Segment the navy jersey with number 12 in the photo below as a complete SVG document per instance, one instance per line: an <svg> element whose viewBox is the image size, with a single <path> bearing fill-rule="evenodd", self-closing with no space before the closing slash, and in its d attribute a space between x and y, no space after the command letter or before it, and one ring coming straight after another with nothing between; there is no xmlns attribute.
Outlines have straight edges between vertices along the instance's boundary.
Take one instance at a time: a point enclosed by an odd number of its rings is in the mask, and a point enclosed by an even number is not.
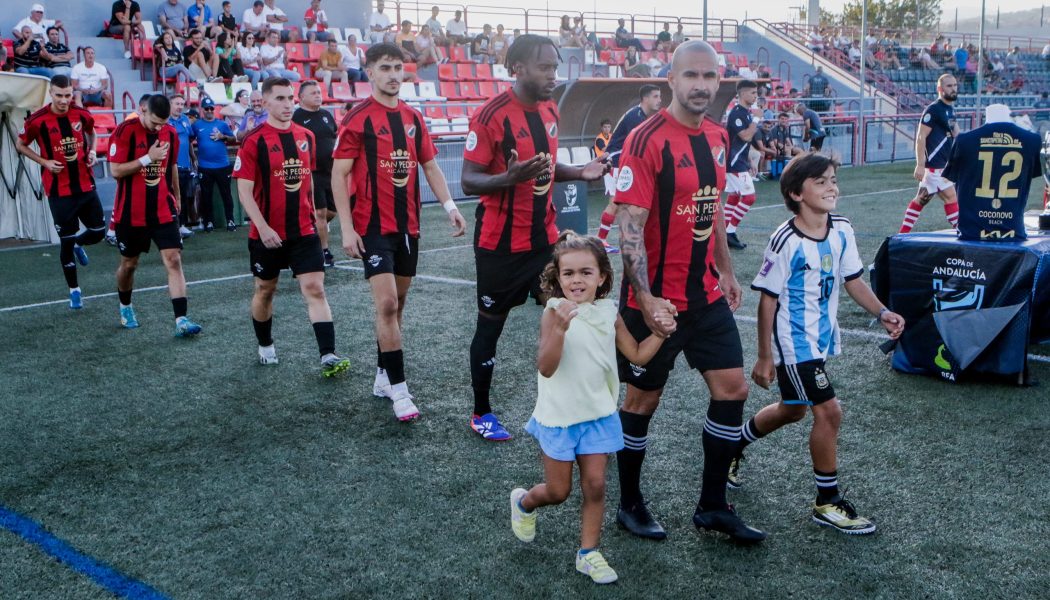
<svg viewBox="0 0 1050 600"><path fill-rule="evenodd" d="M993 241L998 240L1026 239L1023 218L1032 179L1042 175L1039 136L1012 123L1002 122L988 124L958 136L943 176L955 182L959 201L959 234L962 239Z"/></svg>

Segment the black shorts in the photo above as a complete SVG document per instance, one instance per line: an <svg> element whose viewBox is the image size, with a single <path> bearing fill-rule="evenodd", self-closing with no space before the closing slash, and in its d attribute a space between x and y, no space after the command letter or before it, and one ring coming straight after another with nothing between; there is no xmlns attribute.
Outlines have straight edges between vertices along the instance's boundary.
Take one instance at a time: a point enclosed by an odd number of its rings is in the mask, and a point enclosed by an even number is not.
<svg viewBox="0 0 1050 600"><path fill-rule="evenodd" d="M197 180L192 174L191 170L179 168L178 173L181 199L192 199L195 195Z"/></svg>
<svg viewBox="0 0 1050 600"><path fill-rule="evenodd" d="M178 222L173 221L166 224L154 226L138 227L117 224L115 230L118 248L121 256L132 258L149 252L151 241L157 246L158 250L179 249L183 248Z"/></svg>
<svg viewBox="0 0 1050 600"><path fill-rule="evenodd" d="M327 173L314 172L312 176L314 204L316 210L326 209L335 213L336 209L331 183L331 175Z"/></svg>
<svg viewBox="0 0 1050 600"><path fill-rule="evenodd" d="M741 342L734 316L726 300L721 298L712 304L702 308L680 313L677 319L677 329L663 344L651 361L645 366L633 365L621 354L617 352L620 380L644 391L658 390L664 387L679 353L683 353L690 367L702 372L744 367ZM635 339L641 341L652 333L639 310L624 306L620 313L626 326Z"/></svg>
<svg viewBox="0 0 1050 600"><path fill-rule="evenodd" d="M73 237L79 232L81 222L87 229L96 230L101 230L105 228L104 214L98 194L94 189L90 191L63 197L49 197L49 206L56 230L61 238Z"/></svg>
<svg viewBox="0 0 1050 600"><path fill-rule="evenodd" d="M792 365L781 365L776 367L777 378L783 404L814 406L821 404L836 397L835 391L825 370L825 361L818 359L803 362Z"/></svg>
<svg viewBox="0 0 1050 600"><path fill-rule="evenodd" d="M511 309L524 303L531 294L537 298L541 295L540 277L544 269L551 259L552 245L527 252L513 253L495 252L475 247L478 309L483 312L500 315L508 313Z"/></svg>
<svg viewBox="0 0 1050 600"><path fill-rule="evenodd" d="M279 248L267 248L260 240L252 239L248 242L251 272L257 278L264 280L272 280L278 277L281 270L286 269L291 269L293 275L324 271L324 259L320 239L316 234L283 241Z"/></svg>
<svg viewBox="0 0 1050 600"><path fill-rule="evenodd" d="M811 138L811 150L816 152L821 150L825 139L826 135L823 134L818 137Z"/></svg>
<svg viewBox="0 0 1050 600"><path fill-rule="evenodd" d="M417 271L418 255L418 238L405 234L390 234L386 235L372 234L366 234L362 238L365 249L363 260L364 271L366 279L379 274L393 273L395 276L414 277Z"/></svg>

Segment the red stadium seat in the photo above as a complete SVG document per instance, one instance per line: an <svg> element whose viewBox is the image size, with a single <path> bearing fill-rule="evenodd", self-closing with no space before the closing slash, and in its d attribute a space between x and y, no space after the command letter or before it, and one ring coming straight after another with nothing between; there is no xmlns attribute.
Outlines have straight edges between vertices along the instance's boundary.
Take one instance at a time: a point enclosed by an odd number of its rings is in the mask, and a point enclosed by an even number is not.
<svg viewBox="0 0 1050 600"><path fill-rule="evenodd" d="M460 117L466 117L466 111L463 105L459 103L452 103L447 106L446 112L449 119Z"/></svg>
<svg viewBox="0 0 1050 600"><path fill-rule="evenodd" d="M372 92L372 88L370 83L366 82L356 82L354 85L354 91L355 95L358 99L362 99L371 96Z"/></svg>
<svg viewBox="0 0 1050 600"><path fill-rule="evenodd" d="M481 108L481 106L476 104L472 104L467 106L467 116L468 118L473 116L475 112Z"/></svg>
<svg viewBox="0 0 1050 600"><path fill-rule="evenodd" d="M100 135L96 137L96 142L95 147L96 153L100 159L109 155L108 154L110 143L110 137L107 131L107 135Z"/></svg>
<svg viewBox="0 0 1050 600"><path fill-rule="evenodd" d="M424 106L424 113L426 117L433 118L446 118L446 114L444 106L438 103L426 103Z"/></svg>
<svg viewBox="0 0 1050 600"><path fill-rule="evenodd" d="M300 80L304 80L308 78L307 76L306 65L305 63L291 63L287 65L287 69L294 71L300 75ZM296 94L298 90L297 82L293 82L293 85L296 89Z"/></svg>
<svg viewBox="0 0 1050 600"><path fill-rule="evenodd" d="M297 63L308 62L310 61L308 49L303 44L297 43L289 43L284 45L286 56L289 63Z"/></svg>
<svg viewBox="0 0 1050 600"><path fill-rule="evenodd" d="M481 97L488 99L498 94L495 82L489 81L482 81L478 83L478 92Z"/></svg>
<svg viewBox="0 0 1050 600"><path fill-rule="evenodd" d="M476 67L476 79L480 81L493 81L494 79L491 65L487 64L477 64Z"/></svg>
<svg viewBox="0 0 1050 600"><path fill-rule="evenodd" d="M456 77L460 80L470 80L474 79L473 67L473 63L460 63L455 65Z"/></svg>
<svg viewBox="0 0 1050 600"><path fill-rule="evenodd" d="M599 53L599 62L609 64L612 58L612 51L608 50L601 50Z"/></svg>
<svg viewBox="0 0 1050 600"><path fill-rule="evenodd" d="M455 67L451 64L438 64L438 75L439 81L456 81Z"/></svg>
<svg viewBox="0 0 1050 600"><path fill-rule="evenodd" d="M620 65L622 66L625 62L626 55L626 51L617 50L612 52L612 61L610 64Z"/></svg>
<svg viewBox="0 0 1050 600"><path fill-rule="evenodd" d="M461 97L455 82L443 81L439 83L439 95L446 98L449 100L458 99Z"/></svg>
<svg viewBox="0 0 1050 600"><path fill-rule="evenodd" d="M94 120L95 128L97 132L106 131L113 131L117 126L115 118L113 113L90 111Z"/></svg>
<svg viewBox="0 0 1050 600"><path fill-rule="evenodd" d="M749 62L746 55L737 55L736 63L738 67L748 66Z"/></svg>
<svg viewBox="0 0 1050 600"><path fill-rule="evenodd" d="M470 62L466 54L465 46L456 45L452 45L449 49L448 57L450 62L456 63L465 62Z"/></svg>
<svg viewBox="0 0 1050 600"><path fill-rule="evenodd" d="M484 99L479 94L476 87L476 83L472 81L458 83L460 97L471 100L476 99Z"/></svg>
<svg viewBox="0 0 1050 600"><path fill-rule="evenodd" d="M502 93L512 88L513 83L508 81L500 81L496 82L496 86L499 93Z"/></svg>
<svg viewBox="0 0 1050 600"><path fill-rule="evenodd" d="M724 52L723 45L721 41L709 41L710 45L714 48L716 52L720 54Z"/></svg>
<svg viewBox="0 0 1050 600"><path fill-rule="evenodd" d="M308 55L311 62L316 63L320 59L321 55L325 52L326 48L326 44L317 42L309 43L308 50Z"/></svg>
<svg viewBox="0 0 1050 600"><path fill-rule="evenodd" d="M416 63L410 63L406 62L403 66L403 69L406 74L410 74L414 76L418 73L418 68ZM406 76L406 81L413 79Z"/></svg>
<svg viewBox="0 0 1050 600"><path fill-rule="evenodd" d="M341 102L348 102L354 99L353 91L350 82L332 82L332 88L331 99Z"/></svg>

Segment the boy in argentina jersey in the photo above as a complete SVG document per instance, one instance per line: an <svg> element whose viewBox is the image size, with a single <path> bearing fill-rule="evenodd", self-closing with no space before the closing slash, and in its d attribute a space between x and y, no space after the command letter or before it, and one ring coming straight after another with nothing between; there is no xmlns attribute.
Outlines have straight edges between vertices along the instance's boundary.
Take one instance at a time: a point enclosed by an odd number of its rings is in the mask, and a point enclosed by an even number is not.
<svg viewBox="0 0 1050 600"><path fill-rule="evenodd" d="M910 233L923 209L935 193L944 201L945 215L952 227L957 229L959 216L957 197L954 184L942 175L955 139L960 132L955 118L953 105L958 96L958 82L952 74L940 75L937 87L939 98L926 107L920 120L915 139L916 164L913 175L920 183L916 196L908 205L899 233Z"/></svg>
<svg viewBox="0 0 1050 600"><path fill-rule="evenodd" d="M905 327L903 318L884 307L861 277L864 270L849 220L833 213L839 197L836 176L837 162L823 155L810 153L791 162L781 176L781 191L787 206L796 215L774 231L751 289L761 292L758 318L758 357L751 378L765 389L777 379L782 401L763 408L743 426L739 454L730 467L728 487L739 488L742 451L747 445L785 425L801 420L812 409L814 419L810 437L810 449L818 495L812 509L813 521L851 535L874 533L875 523L858 515L854 507L839 494L837 483L837 439L842 410L825 369L825 360L841 351L837 315L839 290L843 287L858 304L877 318L893 339L898 338Z"/></svg>

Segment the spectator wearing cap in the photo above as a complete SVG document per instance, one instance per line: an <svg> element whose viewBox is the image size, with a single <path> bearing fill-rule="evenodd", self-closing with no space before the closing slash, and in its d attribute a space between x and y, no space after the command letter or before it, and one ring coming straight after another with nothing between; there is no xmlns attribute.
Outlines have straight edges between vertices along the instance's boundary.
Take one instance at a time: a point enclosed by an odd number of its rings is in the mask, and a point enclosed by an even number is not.
<svg viewBox="0 0 1050 600"><path fill-rule="evenodd" d="M64 75L69 76L72 71L72 63L75 59L75 53L71 51L69 47L62 43L60 38L58 29L52 26L48 28L47 33L48 40L45 44L41 54L41 58L44 66L50 69L54 75Z"/></svg>
<svg viewBox="0 0 1050 600"><path fill-rule="evenodd" d="M263 14L269 26L269 31L275 31L279 33L280 41L287 42L289 33L284 24L289 20L286 14L283 10L276 6L276 0L264 0Z"/></svg>
<svg viewBox="0 0 1050 600"><path fill-rule="evenodd" d="M235 140L234 133L225 121L216 118L215 104L211 98L206 97L200 102L201 116L192 126L192 136L197 142L197 157L200 185L199 211L204 231L211 232L214 228L215 217L214 210L214 193L216 186L222 200L227 230L233 231L237 228L233 218L233 201L231 191L231 169L228 155L227 144Z"/></svg>
<svg viewBox="0 0 1050 600"><path fill-rule="evenodd" d="M341 66L347 72L348 80L352 82L367 82L368 80L366 72L363 67L365 60L364 52L357 44L357 40L355 35L349 35L346 47L339 47L342 61Z"/></svg>
<svg viewBox="0 0 1050 600"><path fill-rule="evenodd" d="M447 21L445 28L445 33L446 39L449 45L456 44L466 44L471 42L471 38L468 35L466 25L462 18L462 10L456 10L454 14L454 18Z"/></svg>
<svg viewBox="0 0 1050 600"><path fill-rule="evenodd" d="M133 34L137 33L140 38L145 38L145 30L142 24L140 4L135 0L116 0L112 3L108 32L113 35L122 35L125 52L125 58L131 58L131 41Z"/></svg>
<svg viewBox="0 0 1050 600"><path fill-rule="evenodd" d="M307 30L308 42L324 42L330 39L334 39L328 31L328 18L326 13L321 7L321 0L311 0L310 5L305 12L304 16L304 20Z"/></svg>
<svg viewBox="0 0 1050 600"><path fill-rule="evenodd" d="M269 30L269 24L263 11L265 6L262 0L254 0L252 7L245 10L242 16L242 28L245 33L252 33L260 42L265 39L265 35Z"/></svg>
<svg viewBox="0 0 1050 600"><path fill-rule="evenodd" d="M158 22L163 30L170 29L174 33L177 38L184 38L188 36L189 32L189 23L186 7L181 5L178 0L168 0L158 6Z"/></svg>
<svg viewBox="0 0 1050 600"><path fill-rule="evenodd" d="M109 73L105 66L95 61L95 51L91 46L83 48L84 60L73 67L71 77L73 83L75 102L79 107L92 106L112 107L112 96L109 90Z"/></svg>
<svg viewBox="0 0 1050 600"><path fill-rule="evenodd" d="M15 40L22 39L22 27L29 26L32 31L32 35L42 43L46 38L46 27L53 26L63 29L62 22L58 20L44 19L45 8L42 4L36 3L30 7L30 15L18 22L12 30Z"/></svg>
<svg viewBox="0 0 1050 600"><path fill-rule="evenodd" d="M41 57L43 47L39 41L34 37L32 28L26 24L21 29L19 38L14 43L14 64L16 73L44 76L49 78L53 75L51 70L43 65Z"/></svg>

